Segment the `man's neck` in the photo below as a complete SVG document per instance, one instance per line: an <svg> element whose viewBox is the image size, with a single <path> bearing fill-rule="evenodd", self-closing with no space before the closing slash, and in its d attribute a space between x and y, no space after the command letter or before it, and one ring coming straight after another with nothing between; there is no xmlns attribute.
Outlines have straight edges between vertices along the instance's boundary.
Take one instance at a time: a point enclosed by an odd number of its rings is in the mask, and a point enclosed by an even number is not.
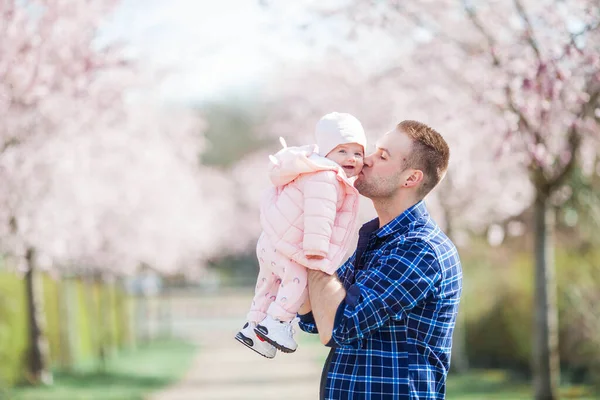
<svg viewBox="0 0 600 400"><path fill-rule="evenodd" d="M403 198L372 199L379 221L379 227L381 228L390 222L409 208L420 201L412 196L407 196Z"/></svg>

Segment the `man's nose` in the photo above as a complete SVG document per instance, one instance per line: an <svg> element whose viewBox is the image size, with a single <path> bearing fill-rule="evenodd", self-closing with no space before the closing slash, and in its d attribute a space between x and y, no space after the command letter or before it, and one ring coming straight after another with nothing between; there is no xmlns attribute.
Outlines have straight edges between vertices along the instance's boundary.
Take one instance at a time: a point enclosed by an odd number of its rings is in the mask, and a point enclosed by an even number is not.
<svg viewBox="0 0 600 400"><path fill-rule="evenodd" d="M371 167L373 164L373 157L372 155L370 156L365 156L363 160L363 167Z"/></svg>

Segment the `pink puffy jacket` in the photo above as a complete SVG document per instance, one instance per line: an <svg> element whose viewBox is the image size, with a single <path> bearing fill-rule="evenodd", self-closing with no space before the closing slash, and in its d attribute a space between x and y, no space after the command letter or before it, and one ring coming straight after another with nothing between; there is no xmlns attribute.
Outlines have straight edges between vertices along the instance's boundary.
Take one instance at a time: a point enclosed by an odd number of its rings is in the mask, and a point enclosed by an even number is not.
<svg viewBox="0 0 600 400"><path fill-rule="evenodd" d="M357 220L359 201L359 194L340 166L336 163L317 154L315 145L298 147L285 147L274 156L271 156L270 177L274 186L267 191L261 205L261 225L264 233L271 242L275 249L296 262L309 268L321 270L332 275L341 264L350 244ZM307 259L307 255L319 255L325 257L323 260Z"/></svg>

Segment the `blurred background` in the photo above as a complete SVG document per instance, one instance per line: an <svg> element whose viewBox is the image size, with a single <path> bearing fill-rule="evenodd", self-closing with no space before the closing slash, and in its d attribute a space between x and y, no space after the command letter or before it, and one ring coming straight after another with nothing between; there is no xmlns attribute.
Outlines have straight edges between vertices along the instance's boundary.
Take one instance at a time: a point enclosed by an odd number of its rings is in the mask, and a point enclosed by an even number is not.
<svg viewBox="0 0 600 400"><path fill-rule="evenodd" d="M431 213L458 246L464 270L464 288L454 341L447 399L600 399L600 142L600 9L596 0L405 0L326 0L316 1L222 0L218 2L183 0L0 0L0 399L316 399L320 374L327 351L317 340L301 332L298 352L265 361L232 339L244 322L258 268L253 250L260 230L258 209L261 194L269 184L266 172L268 155L278 151L280 135L291 145L311 143L315 121L330 111L350 112L362 121L372 147L378 137L404 119L419 119L444 134L452 150L449 174L426 200ZM369 200L362 203L361 223L375 216Z"/></svg>

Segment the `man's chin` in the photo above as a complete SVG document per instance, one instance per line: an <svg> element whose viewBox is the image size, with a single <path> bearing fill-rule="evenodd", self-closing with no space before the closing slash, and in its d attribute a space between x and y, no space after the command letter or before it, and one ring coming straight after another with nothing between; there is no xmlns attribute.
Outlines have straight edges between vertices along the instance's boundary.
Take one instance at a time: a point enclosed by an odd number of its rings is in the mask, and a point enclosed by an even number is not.
<svg viewBox="0 0 600 400"><path fill-rule="evenodd" d="M364 175L360 174L359 174L357 178L354 182L353 184L360 194L364 196L364 191L366 187L365 183Z"/></svg>

